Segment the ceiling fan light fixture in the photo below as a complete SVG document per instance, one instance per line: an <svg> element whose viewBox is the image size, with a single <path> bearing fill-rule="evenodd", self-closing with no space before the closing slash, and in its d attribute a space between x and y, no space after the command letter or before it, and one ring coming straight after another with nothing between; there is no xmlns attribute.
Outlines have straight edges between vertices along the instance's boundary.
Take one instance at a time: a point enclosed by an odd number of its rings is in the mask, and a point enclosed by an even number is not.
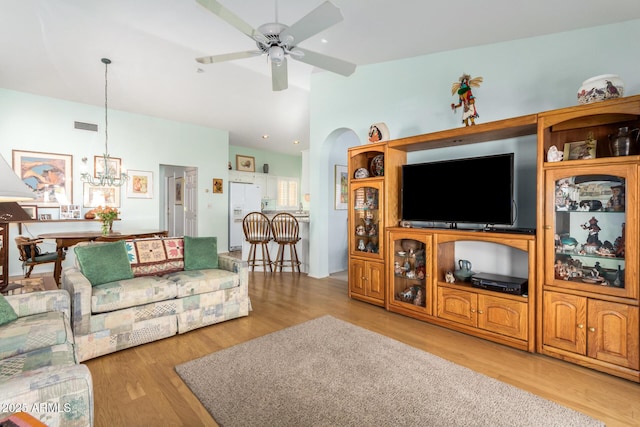
<svg viewBox="0 0 640 427"><path fill-rule="evenodd" d="M269 50L269 57L273 63L280 64L282 63L284 59L285 53L283 48L279 46L271 46Z"/></svg>

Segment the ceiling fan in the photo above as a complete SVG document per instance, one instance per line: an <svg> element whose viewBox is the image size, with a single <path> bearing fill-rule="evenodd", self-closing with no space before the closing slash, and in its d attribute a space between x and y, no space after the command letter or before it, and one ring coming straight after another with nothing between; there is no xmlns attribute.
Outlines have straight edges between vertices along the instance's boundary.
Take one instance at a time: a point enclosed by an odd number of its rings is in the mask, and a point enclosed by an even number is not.
<svg viewBox="0 0 640 427"><path fill-rule="evenodd" d="M271 62L272 76L272 87L274 91L286 90L288 86L287 63L287 56L297 60L347 77L355 71L356 65L343 60L301 48L296 45L301 42L343 20L340 9L327 0L294 24L290 26L278 23L276 0L276 22L264 24L255 29L217 1L213 0L195 0L210 11L254 40L259 50L255 50L195 58L199 63L207 64L251 57L266 54Z"/></svg>

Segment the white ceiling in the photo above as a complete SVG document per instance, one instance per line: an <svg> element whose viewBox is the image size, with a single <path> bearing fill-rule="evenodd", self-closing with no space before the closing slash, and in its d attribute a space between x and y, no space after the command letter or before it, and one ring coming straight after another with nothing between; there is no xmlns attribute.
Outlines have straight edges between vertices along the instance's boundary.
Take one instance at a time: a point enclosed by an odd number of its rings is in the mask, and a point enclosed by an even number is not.
<svg viewBox="0 0 640 427"><path fill-rule="evenodd" d="M295 154L309 146L309 80L312 72L326 72L289 59L289 89L278 93L271 90L270 67L264 56L208 65L197 64L195 57L256 49L253 41L192 0L1 0L0 5L0 23L4 36L0 38L0 87L94 105L104 106L104 66L99 60L106 56L114 62L109 66L109 108L229 130L231 144ZM301 43L302 47L352 62L360 66L443 51L600 25L640 18L639 0L543 0L523 2L508 0L462 1L396 0L331 0L342 11L344 21ZM219 0L225 6L254 27L275 20L275 0ZM323 0L278 0L278 21L289 26L321 4ZM271 136L266 142L261 137L264 133Z"/></svg>

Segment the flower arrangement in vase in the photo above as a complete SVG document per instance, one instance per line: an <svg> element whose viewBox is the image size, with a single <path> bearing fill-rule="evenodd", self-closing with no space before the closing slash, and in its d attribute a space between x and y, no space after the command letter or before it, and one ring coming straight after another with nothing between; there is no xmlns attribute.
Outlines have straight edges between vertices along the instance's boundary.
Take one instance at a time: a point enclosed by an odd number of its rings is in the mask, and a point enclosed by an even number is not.
<svg viewBox="0 0 640 427"><path fill-rule="evenodd" d="M102 223L102 234L107 236L112 230L113 221L119 216L119 211L115 208L107 206L107 207L98 206L94 211L96 216Z"/></svg>

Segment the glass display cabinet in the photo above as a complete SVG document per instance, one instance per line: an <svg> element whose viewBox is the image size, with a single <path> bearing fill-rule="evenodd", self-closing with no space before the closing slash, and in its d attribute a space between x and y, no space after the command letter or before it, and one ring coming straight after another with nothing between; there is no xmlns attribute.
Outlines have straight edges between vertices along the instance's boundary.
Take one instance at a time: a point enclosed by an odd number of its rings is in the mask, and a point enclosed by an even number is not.
<svg viewBox="0 0 640 427"><path fill-rule="evenodd" d="M385 279L384 266L386 213L388 212L386 204L385 183L385 158L386 146L383 142L349 149L348 185L348 227L347 231L349 254L349 296L375 305L386 306L385 295Z"/></svg>
<svg viewBox="0 0 640 427"><path fill-rule="evenodd" d="M545 256L540 271L538 330L541 334L538 343L538 352L635 381L640 383L640 359L638 223L638 177L640 162L638 142L634 137L640 125L640 96L634 96L546 112L538 114L538 179L540 211L539 226L544 236L538 251ZM554 156L554 151L563 152L564 156Z"/></svg>
<svg viewBox="0 0 640 427"><path fill-rule="evenodd" d="M549 200L546 225L553 230L553 247L547 247L547 265L553 265L553 269L549 268L545 271L547 283L561 288L578 289L600 294L606 294L625 297L635 297L637 285L627 286L627 256L634 257L634 250L626 251L627 224L630 212L636 210L635 206L626 205L627 193L635 194L636 165L601 166L596 171L592 169L585 170L583 174L566 175L576 170L556 170L548 172L546 186L553 200Z"/></svg>
<svg viewBox="0 0 640 427"><path fill-rule="evenodd" d="M431 281L431 258L432 236L399 229L392 229L389 234L389 257L392 264L389 274L388 287L389 291L388 302L391 310L397 309L429 315L432 313L433 301Z"/></svg>
<svg viewBox="0 0 640 427"><path fill-rule="evenodd" d="M381 193L379 185L372 186L366 185L361 186L354 185L352 193L352 210L353 226L351 231L351 235L353 240L351 247L353 252L363 254L369 254L374 256L380 254L381 233L380 226L380 204Z"/></svg>

